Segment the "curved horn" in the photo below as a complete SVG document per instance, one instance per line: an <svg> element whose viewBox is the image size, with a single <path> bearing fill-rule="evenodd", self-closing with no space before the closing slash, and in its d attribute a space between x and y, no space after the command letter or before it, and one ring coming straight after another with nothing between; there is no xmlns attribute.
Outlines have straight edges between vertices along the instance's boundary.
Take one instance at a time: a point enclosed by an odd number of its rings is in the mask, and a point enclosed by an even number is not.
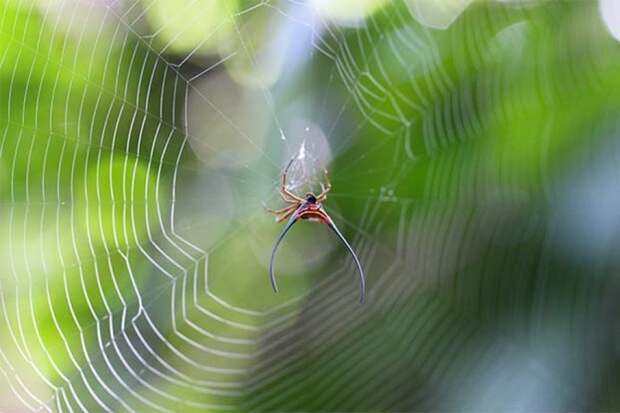
<svg viewBox="0 0 620 413"><path fill-rule="evenodd" d="M294 213L289 220L287 224L282 231L279 236L273 248L270 260L270 277L272 286L274 291L278 293L278 289L275 277L273 266L276 252L280 244L287 233L291 228L298 220L297 214Z"/></svg>
<svg viewBox="0 0 620 413"><path fill-rule="evenodd" d="M365 276L361 265L357 256L352 248L334 223L332 221L327 224L337 235L340 240L346 247L352 256L354 260L358 270L360 278L360 303L364 304L365 298Z"/></svg>

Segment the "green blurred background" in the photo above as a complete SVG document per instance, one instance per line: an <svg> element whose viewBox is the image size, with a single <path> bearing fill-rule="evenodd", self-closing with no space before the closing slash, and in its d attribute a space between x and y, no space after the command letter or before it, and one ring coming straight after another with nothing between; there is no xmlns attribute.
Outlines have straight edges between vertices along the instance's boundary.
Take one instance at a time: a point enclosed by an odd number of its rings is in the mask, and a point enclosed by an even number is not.
<svg viewBox="0 0 620 413"><path fill-rule="evenodd" d="M0 411L288 411L390 412L429 411L620 411L619 249L620 231L620 4L615 0L551 1L509 0L0 0ZM284 206L277 192L282 168L294 157L288 188L296 193L319 189L326 166L334 187L324 205L357 252L367 275L367 303L359 305L357 273L349 255L326 226L305 222L297 225L285 240L275 262L280 291L273 293L268 276L269 255L281 227L264 209Z"/></svg>

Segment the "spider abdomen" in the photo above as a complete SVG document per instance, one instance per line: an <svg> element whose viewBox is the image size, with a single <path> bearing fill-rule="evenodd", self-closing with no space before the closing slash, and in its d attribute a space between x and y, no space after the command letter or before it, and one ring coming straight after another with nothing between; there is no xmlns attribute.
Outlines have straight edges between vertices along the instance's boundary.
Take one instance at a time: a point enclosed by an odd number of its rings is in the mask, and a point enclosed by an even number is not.
<svg viewBox="0 0 620 413"><path fill-rule="evenodd" d="M300 207L296 213L297 218L312 221L319 221L327 224L331 224L331 220L322 208L321 204L317 203L307 203Z"/></svg>

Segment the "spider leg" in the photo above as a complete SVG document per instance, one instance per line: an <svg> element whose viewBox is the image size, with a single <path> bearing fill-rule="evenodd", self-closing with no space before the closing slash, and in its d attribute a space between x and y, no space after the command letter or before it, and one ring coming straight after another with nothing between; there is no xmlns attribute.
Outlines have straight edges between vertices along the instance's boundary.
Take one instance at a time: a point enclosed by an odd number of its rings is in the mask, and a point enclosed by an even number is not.
<svg viewBox="0 0 620 413"><path fill-rule="evenodd" d="M295 158L292 158L287 165L283 172L281 182L281 186L284 187L286 186L286 177L288 173L288 171L293 162Z"/></svg>
<svg viewBox="0 0 620 413"><path fill-rule="evenodd" d="M305 199L300 198L293 194L289 191L284 188L280 188L280 194L283 200L288 203L296 203L305 202Z"/></svg>
<svg viewBox="0 0 620 413"><path fill-rule="evenodd" d="M281 196L286 200L286 196L288 196L291 200L292 201L286 201L288 202L292 202L293 199L296 202L305 202L305 199L302 198L296 195L289 191L286 187L282 186L281 185L280 192Z"/></svg>
<svg viewBox="0 0 620 413"><path fill-rule="evenodd" d="M278 293L278 289L275 277L274 268L273 266L276 253L279 246L285 236L294 224L298 221L298 217L296 215L292 215L287 224L282 231L279 236L272 250L270 261L270 278L273 290Z"/></svg>
<svg viewBox="0 0 620 413"><path fill-rule="evenodd" d="M323 202L327 197L328 192L331 190L332 186L329 177L328 171L324 168L324 173L327 185L325 187L322 183L321 185L322 189L322 193L316 197L318 202Z"/></svg>
<svg viewBox="0 0 620 413"><path fill-rule="evenodd" d="M346 247L350 253L357 267L359 273L360 283L360 303L364 304L365 298L365 277L364 272L357 256L353 249L339 230L330 218L331 222L327 224L337 235L340 240Z"/></svg>
<svg viewBox="0 0 620 413"><path fill-rule="evenodd" d="M329 179L329 174L327 169L324 169L324 174L327 185L327 191L329 191L330 190L332 185L331 184L330 177Z"/></svg>
<svg viewBox="0 0 620 413"><path fill-rule="evenodd" d="M288 205L288 206L278 209L272 209L265 206L265 209L266 211L275 215L280 215L285 212L286 212L294 206L292 205Z"/></svg>
<svg viewBox="0 0 620 413"><path fill-rule="evenodd" d="M286 178L290 167L295 159L296 158L292 158L287 165L282 175L280 193L283 199L287 202L291 202L293 200L301 202L305 202L305 199L301 198L289 191L286 187ZM285 197L290 197L291 201L287 201Z"/></svg>
<svg viewBox="0 0 620 413"><path fill-rule="evenodd" d="M317 201L318 202L320 203L326 200L327 196L327 194L329 191L329 189L325 190L320 194L320 195L316 197Z"/></svg>
<svg viewBox="0 0 620 413"><path fill-rule="evenodd" d="M297 211L298 207L297 205L292 205L286 210L279 214L276 218L276 222L281 222L286 219L290 216L296 211Z"/></svg>

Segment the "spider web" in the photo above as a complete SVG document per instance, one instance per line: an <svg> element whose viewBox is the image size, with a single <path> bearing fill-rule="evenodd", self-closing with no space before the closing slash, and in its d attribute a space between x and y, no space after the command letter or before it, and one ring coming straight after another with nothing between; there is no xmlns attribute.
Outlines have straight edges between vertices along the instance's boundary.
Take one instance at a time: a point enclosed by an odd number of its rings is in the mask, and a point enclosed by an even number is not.
<svg viewBox="0 0 620 413"><path fill-rule="evenodd" d="M569 275L571 287L553 289L567 281L558 275L557 227L547 225L563 182L551 166L567 161L560 154L574 136L566 131L582 129L599 118L598 111L574 120L580 94L603 97L615 82L607 74L619 59L589 3L528 5L460 2L446 30L431 29L422 1L389 1L364 20L339 22L318 12L314 4L296 1L185 2L167 10L161 1L126 1L4 2L0 19L1 120L0 171L3 269L0 287L0 381L0 409L42 411L310 411L399 411L443 408L552 410L586 405L589 395L577 396L581 368L603 369L605 359L587 357L602 344L575 340L572 333L588 331L588 315L604 324L600 309L614 307L600 290L609 277L586 277L577 269ZM290 189L303 193L318 171L327 166L334 186L325 205L360 256L368 277L368 305L358 306L356 271L347 253L322 225L297 227L279 253L280 293L271 292L267 271L270 248L279 230L262 205L277 206L281 169L296 156ZM211 32L188 45L183 43L208 16L209 9L218 19ZM570 29L576 23L594 27L581 38ZM553 44L568 39L559 56L551 52ZM578 267L590 272L593 264L585 257ZM541 56L535 63L522 63L523 56ZM570 319L563 302L577 315Z"/></svg>

